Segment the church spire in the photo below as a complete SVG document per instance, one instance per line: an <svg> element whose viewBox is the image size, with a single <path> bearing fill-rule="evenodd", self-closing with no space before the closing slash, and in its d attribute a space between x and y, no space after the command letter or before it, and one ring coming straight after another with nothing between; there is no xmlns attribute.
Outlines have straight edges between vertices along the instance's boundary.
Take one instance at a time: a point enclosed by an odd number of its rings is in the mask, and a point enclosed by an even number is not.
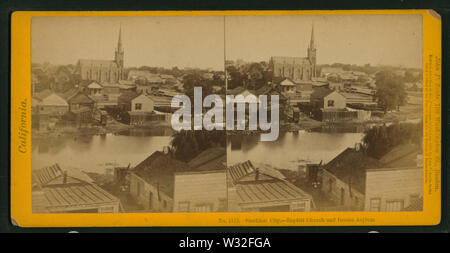
<svg viewBox="0 0 450 253"><path fill-rule="evenodd" d="M118 76L117 80L122 80L123 76L124 58L124 51L122 46L121 31L121 26L120 24L119 32L117 48L115 54L115 61L119 69L118 70Z"/></svg>
<svg viewBox="0 0 450 253"><path fill-rule="evenodd" d="M310 44L309 48L311 49L315 49L314 36L314 23L312 23L311 37Z"/></svg>
<svg viewBox="0 0 450 253"><path fill-rule="evenodd" d="M316 73L317 51L314 39L314 23L312 23L311 37L310 44L307 50L308 59L310 60L312 66L311 73L311 77L316 77Z"/></svg>
<svg viewBox="0 0 450 253"><path fill-rule="evenodd" d="M119 33L118 40L117 51L120 52L122 51L122 47L121 32L121 26L120 24Z"/></svg>

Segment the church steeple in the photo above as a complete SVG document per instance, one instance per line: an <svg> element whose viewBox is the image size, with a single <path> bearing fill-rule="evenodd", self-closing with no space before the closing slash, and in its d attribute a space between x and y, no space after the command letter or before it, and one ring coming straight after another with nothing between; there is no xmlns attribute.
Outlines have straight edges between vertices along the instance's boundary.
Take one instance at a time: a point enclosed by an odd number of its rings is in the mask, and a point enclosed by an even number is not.
<svg viewBox="0 0 450 253"><path fill-rule="evenodd" d="M119 32L118 43L117 47L117 51L121 52L122 51L123 51L122 45L121 32L121 27L120 25Z"/></svg>
<svg viewBox="0 0 450 253"><path fill-rule="evenodd" d="M123 73L124 61L124 51L122 46L121 31L121 27L120 25L119 32L117 48L115 52L115 61L118 66L119 69L118 74L118 80L122 80L124 72Z"/></svg>
<svg viewBox="0 0 450 253"><path fill-rule="evenodd" d="M312 70L311 77L316 77L316 63L317 51L314 39L314 22L312 25L311 35L310 44L308 48L307 53L308 58L310 61L312 66Z"/></svg>
<svg viewBox="0 0 450 253"><path fill-rule="evenodd" d="M315 49L314 36L314 23L312 24L311 37L310 44L309 48L311 49Z"/></svg>

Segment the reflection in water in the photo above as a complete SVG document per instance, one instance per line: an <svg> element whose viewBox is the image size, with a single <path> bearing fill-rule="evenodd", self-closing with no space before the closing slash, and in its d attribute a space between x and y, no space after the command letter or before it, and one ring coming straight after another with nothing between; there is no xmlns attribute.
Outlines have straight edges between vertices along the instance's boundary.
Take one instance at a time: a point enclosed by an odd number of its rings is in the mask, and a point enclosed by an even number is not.
<svg viewBox="0 0 450 253"><path fill-rule="evenodd" d="M313 132L330 133L363 133L369 126L361 124L351 124L337 125L331 124L329 125L323 125L323 126L312 129Z"/></svg>
<svg viewBox="0 0 450 253"><path fill-rule="evenodd" d="M152 136L146 135L140 136L105 134L107 135L83 136L67 136L50 139L44 139L34 140L32 144L32 169L38 169L56 163L60 164L61 166L78 168L87 171L102 173L107 169L118 166L136 165L157 150L161 151L164 146L168 146L171 140L171 136Z"/></svg>
<svg viewBox="0 0 450 253"><path fill-rule="evenodd" d="M123 131L119 133L120 135L131 136L172 136L174 132L174 130L170 128L166 127L162 127L160 128L131 128Z"/></svg>
<svg viewBox="0 0 450 253"><path fill-rule="evenodd" d="M163 146L169 146L171 139L171 129L159 129L155 130L145 129L133 129L116 134L109 134L89 136L67 136L50 139L44 139L34 140L32 144L32 168L35 169L57 163L65 167L73 167L88 171L102 173L106 170L118 166L136 165L154 152L163 150ZM273 142L260 142L260 135L238 135L228 136L227 147L227 161L229 165L248 160L269 164L275 167L296 170L301 161L320 162L326 163L348 147L352 147L363 138L363 133L330 133L326 131L314 132L298 131L300 132L281 132L277 141Z"/></svg>
<svg viewBox="0 0 450 253"><path fill-rule="evenodd" d="M329 133L301 131L297 133L287 132L281 133L277 141L273 142L261 142L259 135L248 135L234 136L228 140L227 147L227 163L229 165L249 160L262 163L269 164L278 168L297 170L301 161L309 161L313 163L318 163L321 161L327 163L341 152L348 147L354 147L356 143L361 142L363 135L362 133ZM242 148L236 149L231 147L239 147L238 142Z"/></svg>

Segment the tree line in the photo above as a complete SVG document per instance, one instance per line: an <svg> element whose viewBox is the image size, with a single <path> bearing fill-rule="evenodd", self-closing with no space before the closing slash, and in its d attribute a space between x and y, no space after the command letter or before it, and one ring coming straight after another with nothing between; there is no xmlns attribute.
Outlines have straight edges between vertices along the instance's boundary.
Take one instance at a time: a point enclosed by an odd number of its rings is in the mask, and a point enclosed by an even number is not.
<svg viewBox="0 0 450 253"><path fill-rule="evenodd" d="M395 147L401 144L412 143L420 146L422 144L423 132L423 123L401 123L393 124L388 126L384 125L371 128L364 133L363 142L365 145L366 154L371 157L379 159L390 151Z"/></svg>

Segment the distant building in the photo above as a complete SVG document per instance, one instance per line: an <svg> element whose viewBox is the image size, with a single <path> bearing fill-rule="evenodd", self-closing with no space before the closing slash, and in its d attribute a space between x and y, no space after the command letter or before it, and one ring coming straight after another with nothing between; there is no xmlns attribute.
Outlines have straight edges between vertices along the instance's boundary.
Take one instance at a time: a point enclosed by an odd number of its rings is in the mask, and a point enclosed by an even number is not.
<svg viewBox="0 0 450 253"><path fill-rule="evenodd" d="M161 84L165 83L165 79L161 78L160 75L152 73L146 70L130 70L128 74L128 80L129 80L143 84L149 85L152 84Z"/></svg>
<svg viewBox="0 0 450 253"><path fill-rule="evenodd" d="M316 119L327 122L357 121L362 121L369 120L371 116L371 112L364 110L348 108L347 105L347 96L342 93L335 90L328 89L324 88L316 88L314 92L311 95L311 100L312 112ZM351 99L358 99L354 96L350 96Z"/></svg>
<svg viewBox="0 0 450 253"><path fill-rule="evenodd" d="M322 67L321 70L321 76L324 77L328 77L330 75L335 75L340 76L338 75L345 72L342 68L338 67Z"/></svg>
<svg viewBox="0 0 450 253"><path fill-rule="evenodd" d="M45 90L34 94L32 98L32 109L33 113L42 115L61 116L68 112L69 108L69 104L59 95L49 90Z"/></svg>
<svg viewBox="0 0 450 253"><path fill-rule="evenodd" d="M101 83L106 82L115 83L125 78L124 73L124 50L122 46L121 35L121 30L120 28L117 48L115 54L114 60L90 60L80 59L77 64L76 71L80 76L82 80L88 80L95 81Z"/></svg>
<svg viewBox="0 0 450 253"><path fill-rule="evenodd" d="M87 87L89 95L93 96L98 95L100 95L103 88L103 86L94 81L95 82L90 83Z"/></svg>
<svg viewBox="0 0 450 253"><path fill-rule="evenodd" d="M284 211L289 212L309 212L312 204L312 197L286 180L284 176L276 170L267 166L260 165L256 166L249 161L230 166L227 171L228 175L228 203L229 211L234 212L280 212Z"/></svg>
<svg viewBox="0 0 450 253"><path fill-rule="evenodd" d="M95 109L95 100L87 95L83 92L77 88L73 88L62 94L62 96L67 102L69 106L69 110L68 114L66 118L74 122L76 126L80 127L84 125L88 125L92 123L93 117L93 112Z"/></svg>
<svg viewBox="0 0 450 253"><path fill-rule="evenodd" d="M123 113L127 113L129 117L129 124L142 126L155 124L156 123L161 123L168 124L170 121L171 114L155 110L156 106L160 105L158 101L153 96L146 94L143 92L126 91L121 94L118 99L118 107ZM170 100L169 103L170 106Z"/></svg>
<svg viewBox="0 0 450 253"><path fill-rule="evenodd" d="M311 81L312 78L316 76L317 48L316 50L314 39L314 26L311 32L311 37L310 44L307 50L307 57L281 57L275 56L270 58L269 64L269 68L272 72L274 78L280 77L284 78L288 78L295 82L302 81Z"/></svg>
<svg viewBox="0 0 450 253"><path fill-rule="evenodd" d="M32 213L118 213L120 210L120 201L115 197L104 190L95 184L90 177L83 172L75 169L61 169L59 165L55 165L32 171Z"/></svg>
<svg viewBox="0 0 450 253"><path fill-rule="evenodd" d="M62 94L62 96L67 102L69 106L69 111L71 112L75 112L83 109L87 109L92 111L95 107L95 101L86 94L80 90L76 88L74 88L69 90Z"/></svg>
<svg viewBox="0 0 450 253"><path fill-rule="evenodd" d="M341 110L346 108L346 99L343 95L338 92L334 90L321 88L317 88L311 95L311 103L314 107L322 109L323 111L332 110Z"/></svg>
<svg viewBox="0 0 450 253"><path fill-rule="evenodd" d="M143 93L142 93L130 100L131 104L131 112L153 112L154 108L154 101L145 94Z"/></svg>
<svg viewBox="0 0 450 253"><path fill-rule="evenodd" d="M294 95L296 92L296 84L292 81L291 80L286 78L286 79L281 82L279 84L281 92L285 94L287 96Z"/></svg>
<svg viewBox="0 0 450 253"><path fill-rule="evenodd" d="M310 103L311 95L313 92L313 84L312 84L308 82L306 82L301 83L297 83L296 86L296 91L299 96L300 96L300 100L299 103Z"/></svg>

